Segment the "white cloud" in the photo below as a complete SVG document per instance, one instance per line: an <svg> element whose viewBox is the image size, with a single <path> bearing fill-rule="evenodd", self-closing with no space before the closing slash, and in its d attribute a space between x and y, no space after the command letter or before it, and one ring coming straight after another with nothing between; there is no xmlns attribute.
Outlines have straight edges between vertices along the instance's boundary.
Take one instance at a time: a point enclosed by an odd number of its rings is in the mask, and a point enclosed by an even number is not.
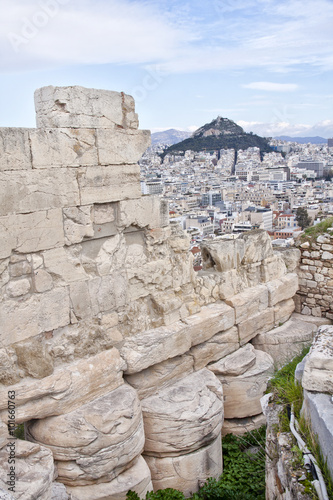
<svg viewBox="0 0 333 500"><path fill-rule="evenodd" d="M253 131L252 132L262 136L271 137L285 135L293 137L311 137L320 136L326 138L333 137L333 120L324 120L313 125L303 124L294 124L287 122L272 122L268 123L252 121L238 121L237 123L247 132Z"/></svg>
<svg viewBox="0 0 333 500"><path fill-rule="evenodd" d="M333 58L331 49L333 42L332 20L333 16L333 3L329 0L286 0L282 2L275 0L217 0L200 7L199 2L187 3L176 1L170 3L142 0L46 0L1 0L3 22L0 28L0 47L1 59L0 68L4 71L40 68L46 69L69 65L118 63L123 64L162 64L169 73L180 73L239 68L263 68L270 71L288 72L302 65L312 68L333 69ZM47 14L47 8L52 4L54 13Z"/></svg>
<svg viewBox="0 0 333 500"><path fill-rule="evenodd" d="M296 84L287 83L283 83L263 82L251 82L253 83L245 84L240 85L244 88L252 89L257 90L275 92L289 92L297 90L300 86Z"/></svg>

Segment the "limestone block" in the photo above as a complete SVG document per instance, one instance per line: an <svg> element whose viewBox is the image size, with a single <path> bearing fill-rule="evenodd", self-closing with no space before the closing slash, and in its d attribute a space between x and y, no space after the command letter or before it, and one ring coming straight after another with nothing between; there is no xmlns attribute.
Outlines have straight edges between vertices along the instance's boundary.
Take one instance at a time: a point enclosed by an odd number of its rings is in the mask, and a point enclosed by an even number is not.
<svg viewBox="0 0 333 500"><path fill-rule="evenodd" d="M93 129L49 128L51 129L38 129L30 131L29 136L31 142L32 164L34 169L46 169L58 167L92 166L98 164L98 156L96 144L96 131Z"/></svg>
<svg viewBox="0 0 333 500"><path fill-rule="evenodd" d="M303 386L306 390L333 394L333 326L328 325L326 326L320 326L313 342L305 365L302 382Z"/></svg>
<svg viewBox="0 0 333 500"><path fill-rule="evenodd" d="M239 348L238 331L237 327L233 327L228 330L215 335L205 342L202 343L191 348L189 352L192 357L193 355L194 363L194 367L196 371L205 367L210 363L219 360L235 351Z"/></svg>
<svg viewBox="0 0 333 500"><path fill-rule="evenodd" d="M275 326L280 326L281 323L285 323L286 321L290 319L291 316L295 309L295 303L293 299L288 299L278 303L274 306L274 322Z"/></svg>
<svg viewBox="0 0 333 500"><path fill-rule="evenodd" d="M184 336L184 327L183 322L179 321L167 327L165 326L145 331L132 337L126 338L123 345L120 349L121 356L125 359L127 366L125 373L128 375L140 372L148 367L183 354L189 350L191 346L191 339Z"/></svg>
<svg viewBox="0 0 333 500"><path fill-rule="evenodd" d="M64 326L69 323L69 296L67 288L56 288L43 294L28 296L19 301L11 299L4 302L0 303L0 323L2 326L0 333L0 340L2 345L6 346L54 329Z"/></svg>
<svg viewBox="0 0 333 500"><path fill-rule="evenodd" d="M225 419L223 424L222 431L222 436L226 436L228 434L233 434L237 436L241 436L247 432L251 432L256 429L259 429L261 426L266 424L266 418L263 414L259 414L251 417L231 419Z"/></svg>
<svg viewBox="0 0 333 500"><path fill-rule="evenodd" d="M293 317L295 321L303 321L309 323L316 326L318 328L319 326L326 325L331 325L332 323L331 319L320 317L308 316L302 315L304 314L293 313L292 317Z"/></svg>
<svg viewBox="0 0 333 500"><path fill-rule="evenodd" d="M83 405L78 409L64 415L54 416L40 420L35 420L26 424L26 433L27 439L44 445L51 449L58 471L58 479L65 484L76 485L90 484L99 480L110 481L123 472L133 460L141 454L144 444L144 435L141 408L139 400L135 390L129 386L125 384L103 396Z"/></svg>
<svg viewBox="0 0 333 500"><path fill-rule="evenodd" d="M34 378L41 379L52 374L53 372L53 360L48 351L44 343L42 343L40 339L34 339L25 341L15 344L14 347L17 358L17 363L20 369L24 370L25 374Z"/></svg>
<svg viewBox="0 0 333 500"><path fill-rule="evenodd" d="M65 241L66 245L70 245L81 242L85 238L94 237L94 231L92 217L92 205L82 206L66 208L63 209L64 223L64 227Z"/></svg>
<svg viewBox="0 0 333 500"><path fill-rule="evenodd" d="M260 267L261 279L263 282L267 282L276 279L280 278L285 275L287 271L286 268L285 262L280 254L275 254L263 260Z"/></svg>
<svg viewBox="0 0 333 500"><path fill-rule="evenodd" d="M8 477L9 469L8 459L10 451L14 452L15 458L14 471L15 469L15 492L13 498L21 498L25 500L48 500L51 498L52 484L55 473L53 459L51 451L38 445L21 440L9 441L8 445L0 450L0 488L7 491L9 486L6 482ZM11 449L7 446L11 443Z"/></svg>
<svg viewBox="0 0 333 500"><path fill-rule="evenodd" d="M299 249L295 247L291 248L278 248L274 249L274 253L280 255L283 259L285 263L288 273L294 272L300 262L301 254L301 253Z"/></svg>
<svg viewBox="0 0 333 500"><path fill-rule="evenodd" d="M248 370L253 367L256 363L256 355L254 347L250 344L245 345L247 346L242 347L235 352L231 354L220 360L216 363L209 365L209 369L214 373L219 375L223 375L236 376L244 374Z"/></svg>
<svg viewBox="0 0 333 500"><path fill-rule="evenodd" d="M188 252L190 247L190 238L185 231L182 230L178 223L171 223L170 227L171 231L171 234L169 233L168 243L170 247L176 254L179 253ZM153 239L155 244L159 244L158 243L159 236L163 240L168 233L169 232L167 227L165 231L157 230L155 232L151 231L150 234L150 238Z"/></svg>
<svg viewBox="0 0 333 500"><path fill-rule="evenodd" d="M175 456L189 453L209 444L220 435L223 419L223 401L222 386L216 377L206 368L190 375L163 389L156 394L142 400L142 408L146 440L145 445L145 455L160 456Z"/></svg>
<svg viewBox="0 0 333 500"><path fill-rule="evenodd" d="M123 235L117 234L104 240L95 259L98 273L101 276L106 276L117 270L122 269L126 264L127 254L131 252L132 246L130 245L127 249L126 241ZM147 258L145 257L144 261L140 260L137 250L134 256L138 258L137 265L140 265L146 262ZM143 250L142 245L141 248Z"/></svg>
<svg viewBox="0 0 333 500"><path fill-rule="evenodd" d="M248 278L245 270L239 269L234 269L229 271L224 272L219 274L219 297L221 300L225 300L229 299L235 295L242 292L246 288L249 286L248 282Z"/></svg>
<svg viewBox="0 0 333 500"><path fill-rule="evenodd" d="M266 332L272 329L274 325L274 312L273 308L269 308L265 310L254 315L243 321L238 324L239 340L241 346L247 343L253 338L260 333Z"/></svg>
<svg viewBox="0 0 333 500"><path fill-rule="evenodd" d="M196 451L188 454L174 457L163 457L143 456L146 460L151 472L154 491L167 488L174 488L183 492L186 498L199 490L199 483L211 477L218 479L222 473L222 445L221 438L219 435L211 444Z"/></svg>
<svg viewBox="0 0 333 500"><path fill-rule="evenodd" d="M0 384L4 384L5 386L10 385L17 383L20 379L19 368L18 370L16 355L14 349L11 348L7 349L0 349ZM0 435L1 433L1 421L0 423ZM1 448L1 442L0 445Z"/></svg>
<svg viewBox="0 0 333 500"><path fill-rule="evenodd" d="M296 293L298 289L298 276L294 273L290 273L283 277L269 282L267 284L269 303L270 307L275 305L279 302L286 300L293 297Z"/></svg>
<svg viewBox="0 0 333 500"><path fill-rule="evenodd" d="M326 251L324 251L321 257L322 260L333 260L333 253Z"/></svg>
<svg viewBox="0 0 333 500"><path fill-rule="evenodd" d="M186 325L184 333L191 341L191 346L203 343L218 333L229 329L235 324L235 313L233 308L222 302L218 303L218 302L202 308L201 311L184 319L185 326Z"/></svg>
<svg viewBox="0 0 333 500"><path fill-rule="evenodd" d="M203 262L203 269L208 269L213 268L217 271L222 272L233 270L239 267L244 257L245 251L245 243L243 239L239 238L230 240L219 238L212 241L204 241L201 247L201 251Z"/></svg>
<svg viewBox="0 0 333 500"><path fill-rule="evenodd" d="M255 348L269 353L272 357L277 367L280 367L292 360L296 356L302 352L303 348L311 344L316 328L314 325L295 319L292 314L290 319L281 326L268 332L257 335L252 341Z"/></svg>
<svg viewBox="0 0 333 500"><path fill-rule="evenodd" d="M271 240L266 230L254 230L240 235L240 240L243 240L245 244L245 252L243 258L241 262L243 265L250 264L263 261L263 260L273 256L273 250Z"/></svg>
<svg viewBox="0 0 333 500"><path fill-rule="evenodd" d="M53 281L52 277L48 272L43 269L38 269L35 271L34 278L34 287L36 292L40 293L45 292L53 288Z"/></svg>
<svg viewBox="0 0 333 500"><path fill-rule="evenodd" d="M6 411L8 390L14 390L16 396L15 400L17 409L16 419L17 424L32 419L39 419L70 412L88 402L110 392L120 386L123 382L122 373L126 366L117 349L114 348L87 359L81 360L67 367L55 370L53 374L40 380L27 380L21 383L0 390L0 403L1 417L4 422L7 418Z"/></svg>
<svg viewBox="0 0 333 500"><path fill-rule="evenodd" d="M194 371L192 356L182 355L162 362L152 366L138 373L125 376L126 381L133 387L135 388L140 398L143 399L148 397L164 388L185 377Z"/></svg>
<svg viewBox="0 0 333 500"><path fill-rule="evenodd" d="M302 409L302 413L310 424L312 431L316 436L318 440L321 452L325 461L327 461L327 465L332 479L333 479L333 419L331 395L316 393L304 390L304 400Z"/></svg>
<svg viewBox="0 0 333 500"><path fill-rule="evenodd" d="M122 201L118 204L117 220L117 226L124 227L135 226L141 228L147 227L150 229L158 228L167 226L169 221L168 208L168 203L157 196L144 196L138 199Z"/></svg>
<svg viewBox="0 0 333 500"><path fill-rule="evenodd" d="M43 256L45 269L53 278L53 282L59 285L66 285L70 283L87 279L88 277L79 259L70 253L72 252L65 248L56 248L43 252Z"/></svg>
<svg viewBox="0 0 333 500"><path fill-rule="evenodd" d="M74 313L77 319L91 318L92 314L92 310L91 299L89 292L89 287L86 281L75 282L70 284L70 298Z"/></svg>
<svg viewBox="0 0 333 500"><path fill-rule="evenodd" d="M319 235L316 240L318 242L316 243L326 244L330 244L331 240L330 241L330 236L327 234L321 234L323 235Z"/></svg>
<svg viewBox="0 0 333 500"><path fill-rule="evenodd" d="M68 494L67 494L65 485L61 483L55 482L53 482L52 487L52 493L51 500L70 500Z"/></svg>
<svg viewBox="0 0 333 500"><path fill-rule="evenodd" d="M79 202L79 193L75 169L51 169L49 168L41 171L31 170L0 172L0 196L2 200L0 211L0 215L6 215L12 213L25 213L78 204Z"/></svg>
<svg viewBox="0 0 333 500"><path fill-rule="evenodd" d="M140 177L140 166L136 164L134 165L119 165L109 166L81 167L77 170L79 171L78 178L81 200L82 205L97 203L103 203L137 198L141 198Z"/></svg>
<svg viewBox="0 0 333 500"><path fill-rule="evenodd" d="M9 282L9 283L6 288L7 292L10 297L16 297L24 295L30 291L31 285L30 281L29 280L24 278L25 279L21 279Z"/></svg>
<svg viewBox="0 0 333 500"><path fill-rule="evenodd" d="M61 127L78 128L109 128L114 129L118 126L125 128L138 128L138 121L137 116L134 111L134 100L131 96L113 91L92 89L77 86L67 87L57 87L50 86L40 88L35 91L35 103L37 128L57 128Z"/></svg>
<svg viewBox="0 0 333 500"><path fill-rule="evenodd" d="M0 128L0 171L13 170L21 170L32 169L31 155L29 139L29 133L30 129L20 128L9 128Z"/></svg>
<svg viewBox="0 0 333 500"><path fill-rule="evenodd" d="M113 130L107 129L99 129L96 131L99 162L100 165L105 165L130 164L138 162L141 157L151 143L151 134L149 130L131 130L117 129Z"/></svg>
<svg viewBox="0 0 333 500"><path fill-rule="evenodd" d="M235 319L236 325L243 321L257 313L264 310L268 307L268 293L266 285L259 285L257 286L246 290L234 296L229 299L226 299L226 303L235 309Z"/></svg>
<svg viewBox="0 0 333 500"><path fill-rule="evenodd" d="M8 216L0 217L0 238L1 242L0 251L0 258L5 258L9 256L13 250L22 253L26 253L58 247L64 245L64 238L62 214L61 209L53 209L46 211L42 211L26 214L13 214Z"/></svg>
<svg viewBox="0 0 333 500"><path fill-rule="evenodd" d="M236 418L244 418L260 414L262 411L260 403L260 399L264 394L267 387L267 383L274 373L274 361L270 355L261 351L253 350L255 354L255 363L244 372L234 376L226 374L233 362L235 363L234 372L237 371L236 359L239 364L239 371L242 371L243 365L241 353L236 352L228 356L222 361L208 367L212 370L223 385L224 401L224 410L225 418L231 419ZM244 352L245 346L239 350ZM220 374L220 365L222 372ZM234 357L229 361L230 357Z"/></svg>
<svg viewBox="0 0 333 500"><path fill-rule="evenodd" d="M127 282L124 273L118 272L114 272L108 276L98 277L93 279L88 282L89 293L91 300L93 315L97 315L101 312L106 312L113 309L124 306L127 302Z"/></svg>
<svg viewBox="0 0 333 500"><path fill-rule="evenodd" d="M130 490L136 492L141 499L145 498L147 492L153 490L151 479L151 474L148 466L145 460L141 456L137 460L133 461L133 465L111 481L106 483L105 482L86 486L79 486L77 487L67 486L67 490L71 495L71 500L126 500L128 491Z"/></svg>

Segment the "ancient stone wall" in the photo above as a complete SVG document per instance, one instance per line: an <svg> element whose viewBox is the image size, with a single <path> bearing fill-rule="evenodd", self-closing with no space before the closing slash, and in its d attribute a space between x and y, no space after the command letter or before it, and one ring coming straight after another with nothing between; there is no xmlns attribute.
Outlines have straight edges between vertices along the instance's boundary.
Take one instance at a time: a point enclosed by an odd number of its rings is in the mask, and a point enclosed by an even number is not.
<svg viewBox="0 0 333 500"><path fill-rule="evenodd" d="M51 498L52 490L65 487L73 500L125 499L129 487L143 497L150 488L176 487L188 494L198 489L198 481L219 476L222 471L221 432L244 432L265 422L259 402L276 364L302 350L303 345L311 342L315 329L290 318L294 310L294 296L298 288L298 251L274 252L266 231L256 231L233 240L216 240L203 245L204 271L194 273L187 235L176 225L168 223L168 206L158 197L141 196L138 160L149 144L149 132L139 130L132 97L120 93L73 87L60 88L48 87L35 91L37 129L0 129L0 190L1 195L0 302L1 341L0 402L0 488L6 490L7 452L8 397L13 394L16 424L25 422L27 442L16 441L17 471L16 494L22 499ZM27 465L28 456L32 463L45 457L39 483Z"/></svg>
<svg viewBox="0 0 333 500"><path fill-rule="evenodd" d="M296 311L304 315L311 315L317 317L325 317L333 321L333 230L330 231L317 237L314 241L310 239L306 241L300 242L301 258L298 274L300 279L299 284L299 290L295 298L296 304Z"/></svg>

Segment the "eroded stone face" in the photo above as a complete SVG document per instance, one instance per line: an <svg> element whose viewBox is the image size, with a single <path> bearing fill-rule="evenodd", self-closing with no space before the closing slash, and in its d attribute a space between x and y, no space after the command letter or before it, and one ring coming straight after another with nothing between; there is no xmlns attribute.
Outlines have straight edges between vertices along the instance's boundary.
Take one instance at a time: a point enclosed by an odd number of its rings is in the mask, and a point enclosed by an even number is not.
<svg viewBox="0 0 333 500"><path fill-rule="evenodd" d="M31 422L27 426L27 439L40 443L50 448L57 465L58 479L66 484L77 485L91 484L97 480L110 481L123 472L132 461L141 454L144 444L144 435L140 403L135 390L124 384L118 388L82 406L78 409L64 415L51 417Z"/></svg>
<svg viewBox="0 0 333 500"><path fill-rule="evenodd" d="M215 376L207 370L203 369L185 378L162 390L157 394L142 400L142 407L146 437L145 448L145 455L158 456L172 456L183 455L205 446L217 437L221 431L223 420L222 386Z"/></svg>
<svg viewBox="0 0 333 500"><path fill-rule="evenodd" d="M37 498L43 500L47 500L51 499L52 485L55 473L53 458L51 451L46 448L35 443L31 443L21 440L16 440L13 449L15 456L15 469L16 477L14 498L24 498L29 499ZM5 445L0 451L0 486L3 490L8 491L8 485L5 478L9 472L9 466L8 462L9 450Z"/></svg>
<svg viewBox="0 0 333 500"><path fill-rule="evenodd" d="M328 326L320 326L313 343L305 364L302 382L303 387L307 390L324 393L333 393L333 326L326 325Z"/></svg>

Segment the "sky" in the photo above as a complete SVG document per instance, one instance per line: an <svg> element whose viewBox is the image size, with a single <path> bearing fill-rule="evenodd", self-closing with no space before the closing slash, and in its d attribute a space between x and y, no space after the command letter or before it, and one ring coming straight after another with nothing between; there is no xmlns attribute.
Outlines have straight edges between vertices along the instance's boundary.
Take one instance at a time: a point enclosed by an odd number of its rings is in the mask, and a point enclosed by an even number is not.
<svg viewBox="0 0 333 500"><path fill-rule="evenodd" d="M289 135L333 137L333 0L184 0L0 0L1 11L0 42L0 127L35 127L33 91L45 85L63 86L80 85L85 87L122 91L135 97L141 128L154 132L171 128L192 131L220 115L235 121L246 130L265 136Z"/></svg>

